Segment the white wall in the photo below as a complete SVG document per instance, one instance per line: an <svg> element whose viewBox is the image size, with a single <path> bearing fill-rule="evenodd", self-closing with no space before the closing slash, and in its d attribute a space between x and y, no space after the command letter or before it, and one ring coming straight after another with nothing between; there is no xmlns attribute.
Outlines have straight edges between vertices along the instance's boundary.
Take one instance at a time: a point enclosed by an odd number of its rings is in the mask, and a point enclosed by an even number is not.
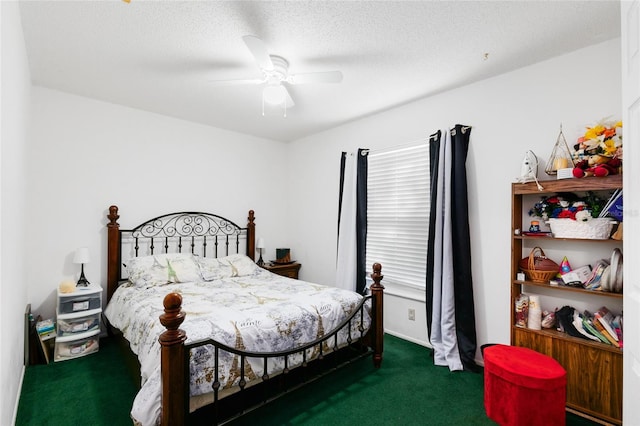
<svg viewBox="0 0 640 426"><path fill-rule="evenodd" d="M24 342L23 327L24 310L28 301L28 287L25 277L24 257L25 247L23 230L25 205L25 183L26 179L25 156L29 115L30 76L19 12L17 2L3 2L0 5L1 50L2 54L0 73L0 129L0 183L1 187L0 200L0 325L0 381L2 385L0 409L0 425L12 424L23 372L23 346Z"/></svg>
<svg viewBox="0 0 640 426"><path fill-rule="evenodd" d="M569 144L575 141L586 125L607 116L621 117L620 40L615 39L490 79L408 104L292 143L289 153L292 166L290 172L291 191L297 195L288 213L292 243L302 264L303 279L321 282L333 282L335 272L338 177L340 152L364 147L375 149L400 145L426 137L438 129L451 127L458 123L473 126L467 162L473 273L478 345L490 342L509 343L510 205L511 184L520 171L521 161L526 150L532 149L542 161L539 176L545 178L544 167L556 141L561 122ZM390 295L397 290L387 286L389 296L385 301L385 325L388 332L426 344L427 339L424 297L421 293L400 297ZM407 308L417 309L415 322L408 321Z"/></svg>
<svg viewBox="0 0 640 426"><path fill-rule="evenodd" d="M79 268L71 262L76 247L88 246L93 260L84 267L89 282L106 284L106 230L108 207L114 203L120 207L120 225L127 230L159 214L186 210L215 212L244 227L249 209L255 210L257 235L265 237L267 255L274 251L276 246L287 243L285 236L288 227L282 214L287 192L274 190L284 182L287 159L286 144L244 135L38 87L33 87L33 120L29 149L28 208L25 215L29 245L29 270L25 277L33 309L45 316L54 315L56 289L63 279L77 279Z"/></svg>

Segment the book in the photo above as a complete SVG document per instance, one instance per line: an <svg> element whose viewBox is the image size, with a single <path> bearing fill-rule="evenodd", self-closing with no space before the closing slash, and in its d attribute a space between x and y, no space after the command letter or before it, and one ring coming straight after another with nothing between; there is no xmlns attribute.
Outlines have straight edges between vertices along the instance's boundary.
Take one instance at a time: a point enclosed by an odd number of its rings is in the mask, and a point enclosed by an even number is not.
<svg viewBox="0 0 640 426"><path fill-rule="evenodd" d="M53 320L54 319L45 319L47 320L43 320L36 323L36 330L40 335L47 334L54 330L55 328L55 324Z"/></svg>
<svg viewBox="0 0 640 426"><path fill-rule="evenodd" d="M604 306L593 313L595 317L615 340L618 341L617 335L612 324L614 318L610 311Z"/></svg>
<svg viewBox="0 0 640 426"><path fill-rule="evenodd" d="M585 337L592 340L599 342L600 340L599 338L592 334L588 332L585 328L583 320L583 316L576 311L574 311L573 321L573 324L577 331Z"/></svg>
<svg viewBox="0 0 640 426"><path fill-rule="evenodd" d="M608 339L597 330L594 325L591 314L586 310L582 318L583 322L583 326L585 330L599 339L603 343L607 344L611 344Z"/></svg>
<svg viewBox="0 0 640 426"><path fill-rule="evenodd" d="M613 345L619 348L620 346L617 340L612 337L611 335L599 321L595 320L593 323L596 329Z"/></svg>
<svg viewBox="0 0 640 426"><path fill-rule="evenodd" d="M612 322L612 326L613 326L619 341L621 348L622 346L623 339L622 324L622 316L620 315L616 315L613 320Z"/></svg>
<svg viewBox="0 0 640 426"><path fill-rule="evenodd" d="M611 217L618 221L623 221L623 195L622 189L616 189L603 208L600 213L598 217L603 218L607 216Z"/></svg>
<svg viewBox="0 0 640 426"><path fill-rule="evenodd" d="M51 356L53 340L56 336L55 328L46 332L42 333L38 333L38 338L40 342L42 353L44 356L44 360L46 364L49 364Z"/></svg>
<svg viewBox="0 0 640 426"><path fill-rule="evenodd" d="M605 259L599 259L596 263L591 272L590 276L584 283L584 288L588 290L599 290L601 286L600 282L603 275L605 271L607 266L609 266L609 262Z"/></svg>

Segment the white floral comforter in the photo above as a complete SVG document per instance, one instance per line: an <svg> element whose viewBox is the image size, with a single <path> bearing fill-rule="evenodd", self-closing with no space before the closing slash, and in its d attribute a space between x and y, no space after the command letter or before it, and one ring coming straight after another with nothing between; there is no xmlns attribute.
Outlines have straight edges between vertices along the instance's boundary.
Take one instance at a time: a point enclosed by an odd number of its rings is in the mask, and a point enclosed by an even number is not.
<svg viewBox="0 0 640 426"><path fill-rule="evenodd" d="M128 283L119 287L106 308L105 315L112 325L122 331L141 364L142 387L135 399L131 415L136 424L153 425L158 422L160 411L160 348L158 337L165 330L158 318L163 312L163 299L169 292L179 292L183 298L182 310L187 314L181 328L187 333L187 343L210 337L227 345L252 351L271 352L290 349L312 341L330 331L354 311L363 296L344 290L282 277L258 268L251 275L210 281L179 283L140 288ZM211 392L214 366L211 346L203 346L191 352L191 395L196 396ZM240 380L238 358L222 351L218 375L222 389L230 388ZM245 380L263 376L262 360L250 360L245 366ZM269 374L277 373L283 366L283 359L273 359L268 366ZM352 323L352 336L359 336L357 329L360 316ZM370 325L369 312L365 312L364 321L365 331ZM346 329L339 340L346 341ZM289 359L289 365L296 364L296 359ZM315 355L310 350L308 356Z"/></svg>

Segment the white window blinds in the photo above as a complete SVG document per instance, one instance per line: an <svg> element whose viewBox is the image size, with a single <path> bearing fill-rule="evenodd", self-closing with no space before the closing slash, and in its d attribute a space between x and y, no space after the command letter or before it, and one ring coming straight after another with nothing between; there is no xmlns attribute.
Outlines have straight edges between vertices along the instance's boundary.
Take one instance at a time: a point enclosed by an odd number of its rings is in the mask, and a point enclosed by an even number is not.
<svg viewBox="0 0 640 426"><path fill-rule="evenodd" d="M370 152L368 162L368 219L366 265L378 262L382 264L385 283L407 285L413 287L424 288L426 279L426 264L430 206L429 149L428 141L419 144L378 152Z"/></svg>

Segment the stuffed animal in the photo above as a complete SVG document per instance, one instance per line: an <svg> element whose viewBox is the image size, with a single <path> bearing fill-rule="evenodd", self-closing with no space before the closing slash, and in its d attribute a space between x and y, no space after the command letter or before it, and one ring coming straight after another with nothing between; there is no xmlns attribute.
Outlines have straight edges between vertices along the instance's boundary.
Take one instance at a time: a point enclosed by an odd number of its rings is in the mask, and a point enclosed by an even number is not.
<svg viewBox="0 0 640 426"><path fill-rule="evenodd" d="M71 293L75 291L76 289L76 284L72 281L71 281L65 280L67 281L62 281L59 286L60 293Z"/></svg>
<svg viewBox="0 0 640 426"><path fill-rule="evenodd" d="M622 160L616 157L610 158L599 155L594 155L587 159L581 160L574 166L573 173L573 177L580 178L587 176L592 176L601 177L618 174L622 165Z"/></svg>

